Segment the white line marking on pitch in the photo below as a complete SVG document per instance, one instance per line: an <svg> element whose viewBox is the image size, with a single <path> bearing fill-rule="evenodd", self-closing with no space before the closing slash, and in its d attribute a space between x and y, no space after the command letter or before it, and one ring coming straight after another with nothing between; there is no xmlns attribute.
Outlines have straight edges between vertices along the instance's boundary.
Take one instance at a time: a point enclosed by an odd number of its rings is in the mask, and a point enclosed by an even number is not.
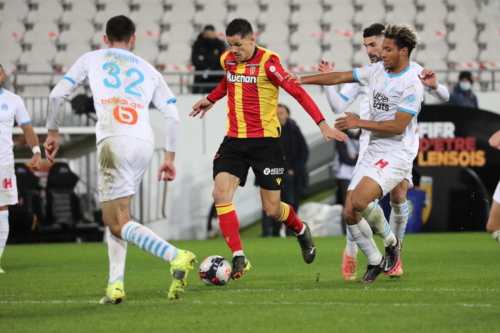
<svg viewBox="0 0 500 333"><path fill-rule="evenodd" d="M316 305L323 306L353 306L360 307L364 306L371 307L381 307L385 306L402 307L434 307L438 306L467 307L491 307L491 304L458 303L445 304L441 303L396 303L392 304L376 303L365 303L343 302L269 302L271 301L263 302L245 302L223 301L206 302L198 300L195 300L191 303L198 304L225 305L289 305L312 306ZM0 304L98 304L98 301L77 301L63 300L41 301L26 300L22 301L0 301ZM148 303L163 303L176 304L170 300L138 301L130 300L125 303L139 304Z"/></svg>

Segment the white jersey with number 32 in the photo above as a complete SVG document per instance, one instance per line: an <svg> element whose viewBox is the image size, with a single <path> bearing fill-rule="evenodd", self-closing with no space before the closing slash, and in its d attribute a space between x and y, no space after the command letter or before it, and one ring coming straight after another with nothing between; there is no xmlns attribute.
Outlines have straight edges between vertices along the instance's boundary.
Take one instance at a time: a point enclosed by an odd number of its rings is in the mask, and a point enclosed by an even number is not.
<svg viewBox="0 0 500 333"><path fill-rule="evenodd" d="M127 50L122 48L113 47L89 52L80 57L63 78L65 83L71 86L71 93L88 78L93 95L94 104L98 120L96 127L96 136L97 142L112 136L128 136L145 140L154 144L154 138L152 129L150 125L148 111L151 101L158 110L167 104L177 102L175 97L160 73L146 61ZM59 119L53 119L49 115L48 128L57 128Z"/></svg>

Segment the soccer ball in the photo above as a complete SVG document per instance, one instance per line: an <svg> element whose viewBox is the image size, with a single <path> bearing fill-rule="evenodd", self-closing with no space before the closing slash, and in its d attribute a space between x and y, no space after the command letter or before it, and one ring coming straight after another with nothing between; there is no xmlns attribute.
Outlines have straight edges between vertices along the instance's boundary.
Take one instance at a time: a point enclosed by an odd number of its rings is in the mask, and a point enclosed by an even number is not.
<svg viewBox="0 0 500 333"><path fill-rule="evenodd" d="M199 274L200 278L205 285L210 286L222 286L228 283L230 278L231 271L231 267L228 261L224 258L220 256L214 255L215 256L210 256L203 260L201 264L200 263Z"/></svg>

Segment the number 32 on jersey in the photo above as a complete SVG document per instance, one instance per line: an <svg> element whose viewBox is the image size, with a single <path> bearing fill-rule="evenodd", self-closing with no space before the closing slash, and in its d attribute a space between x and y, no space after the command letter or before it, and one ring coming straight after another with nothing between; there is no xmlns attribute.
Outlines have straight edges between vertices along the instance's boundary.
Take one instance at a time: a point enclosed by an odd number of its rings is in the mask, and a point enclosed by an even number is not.
<svg viewBox="0 0 500 333"><path fill-rule="evenodd" d="M116 63L108 62L103 65L103 70L106 70L113 79L109 78L103 80L104 85L109 88L118 89L122 86L122 82L119 76L121 72L120 66ZM138 119L138 114L136 110L130 107L116 106L113 111L113 115L118 122L125 124L132 125L136 123ZM142 97L141 93L132 89L144 82L144 76L141 71L135 68L131 68L124 74L128 77L137 78L136 80L126 86L124 90L125 93L138 97Z"/></svg>

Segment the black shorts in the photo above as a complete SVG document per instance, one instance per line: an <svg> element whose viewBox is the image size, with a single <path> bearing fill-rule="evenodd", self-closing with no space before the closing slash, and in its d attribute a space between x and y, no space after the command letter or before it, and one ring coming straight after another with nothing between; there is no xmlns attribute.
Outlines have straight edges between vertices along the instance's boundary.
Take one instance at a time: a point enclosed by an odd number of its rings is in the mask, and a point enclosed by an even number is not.
<svg viewBox="0 0 500 333"><path fill-rule="evenodd" d="M284 167L284 153L278 138L235 138L226 136L219 148L214 158L213 171L214 180L218 173L226 172L239 178L241 187L245 185L249 168L251 167L255 174L258 185L263 189L268 190L281 190Z"/></svg>

